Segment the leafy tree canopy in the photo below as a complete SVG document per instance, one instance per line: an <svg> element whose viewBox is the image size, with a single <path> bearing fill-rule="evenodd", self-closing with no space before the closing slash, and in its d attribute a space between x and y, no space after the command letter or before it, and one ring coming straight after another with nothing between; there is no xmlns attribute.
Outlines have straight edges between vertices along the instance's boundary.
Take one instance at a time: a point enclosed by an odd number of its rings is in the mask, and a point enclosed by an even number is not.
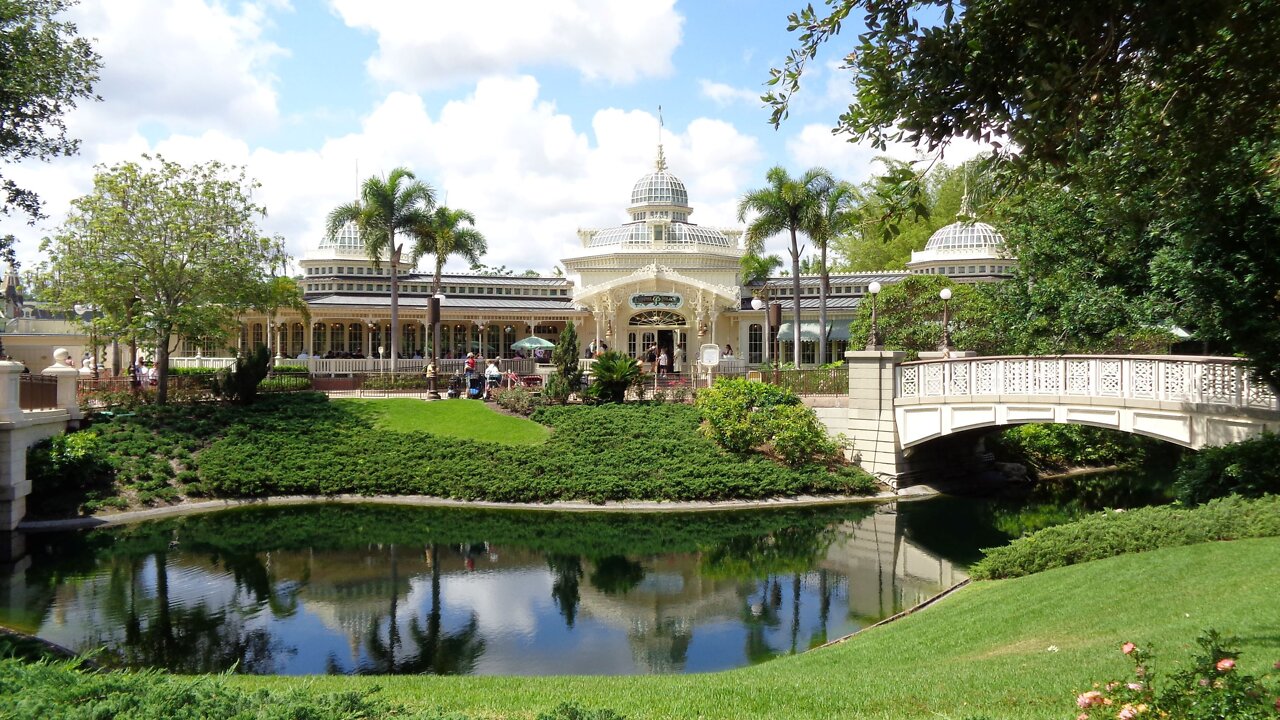
<svg viewBox="0 0 1280 720"><path fill-rule="evenodd" d="M266 212L251 199L257 184L247 179L242 169L216 162L189 166L143 155L145 165L134 162L98 167L92 192L73 201L71 213L55 235L42 241L41 250L48 255L35 274L43 298L62 310L78 304L94 305L100 311L99 330L133 336L155 347L159 374L158 401L167 399L168 357L174 336L226 338L238 311L268 305L274 288L270 273L285 258L282 239L263 237L256 223Z"/></svg>
<svg viewBox="0 0 1280 720"><path fill-rule="evenodd" d="M822 15L809 6L789 18L800 42L770 81L774 123L782 121L807 63L859 15L868 29L846 46L844 66L853 74L855 97L835 128L883 147L890 140L906 140L935 150L957 135L992 141L1006 160L1002 179L1007 185L1040 184L1037 193L1064 193L1085 212L1086 249L1110 244L1109 259L1128 258L1128 263L1110 269L1099 260L1090 269L1100 290L1165 306L1172 319L1229 352L1247 355L1261 378L1280 386L1280 181L1280 73L1275 72L1275 48L1280 45L1280 4L1266 0L1104 0L1086 5L1038 0L1017 3L1000 0L832 0ZM1048 222L1022 216L1027 232L1050 229ZM1115 270L1134 274L1113 281Z"/></svg>
<svg viewBox="0 0 1280 720"><path fill-rule="evenodd" d="M76 153L80 142L67 136L64 115L82 99L98 100L93 91L100 67L100 58L87 40L78 36L76 25L57 19L76 3L66 0L6 0L0 3L0 162L11 163L32 159L46 160ZM10 178L0 175L0 214L9 215L14 207L34 219L42 216L40 200L33 191L23 188Z"/></svg>

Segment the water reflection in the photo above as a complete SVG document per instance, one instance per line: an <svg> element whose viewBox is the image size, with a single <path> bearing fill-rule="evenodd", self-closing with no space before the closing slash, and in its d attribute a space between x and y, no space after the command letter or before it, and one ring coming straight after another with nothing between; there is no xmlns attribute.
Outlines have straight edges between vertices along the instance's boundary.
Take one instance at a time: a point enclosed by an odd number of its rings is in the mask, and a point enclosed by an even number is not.
<svg viewBox="0 0 1280 720"><path fill-rule="evenodd" d="M166 667L181 672L236 670L253 673L441 673L445 674L662 673L725 669L803 651L911 606L964 577L951 558L971 554L968 529L956 529L951 551L928 550L912 541L912 517L930 517L925 504L861 506L804 510L676 515L555 514L342 505L244 510L163 521L110 531L28 535L28 559L0 576L0 622L83 652L100 648L107 664Z"/></svg>

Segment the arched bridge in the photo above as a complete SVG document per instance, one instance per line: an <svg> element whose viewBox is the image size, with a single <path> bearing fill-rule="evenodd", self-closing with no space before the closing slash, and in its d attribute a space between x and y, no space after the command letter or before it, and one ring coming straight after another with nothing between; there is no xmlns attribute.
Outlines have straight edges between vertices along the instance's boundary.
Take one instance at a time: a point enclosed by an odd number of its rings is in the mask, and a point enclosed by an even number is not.
<svg viewBox="0 0 1280 720"><path fill-rule="evenodd" d="M864 468L892 478L907 472L912 449L936 439L981 428L1031 423L1068 423L1097 426L1154 437L1192 449L1228 444L1269 431L1280 431L1280 404L1271 388L1254 380L1243 362L1235 358L1179 356L954 357L902 363L903 353L871 351L846 353L850 368L849 432Z"/></svg>

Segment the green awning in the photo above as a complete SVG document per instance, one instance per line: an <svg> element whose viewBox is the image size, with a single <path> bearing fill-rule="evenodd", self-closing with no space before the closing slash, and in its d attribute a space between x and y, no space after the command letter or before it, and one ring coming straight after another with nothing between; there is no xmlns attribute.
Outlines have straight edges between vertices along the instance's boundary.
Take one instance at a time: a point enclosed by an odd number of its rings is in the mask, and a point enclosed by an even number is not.
<svg viewBox="0 0 1280 720"><path fill-rule="evenodd" d="M827 339L831 341L849 341L849 322L842 322L834 323L829 321L827 325L828 329ZM819 322L802 321L801 326L801 341L811 341L816 342L820 340ZM782 322L778 330L778 339L782 342L790 342L793 336L793 326L791 322Z"/></svg>

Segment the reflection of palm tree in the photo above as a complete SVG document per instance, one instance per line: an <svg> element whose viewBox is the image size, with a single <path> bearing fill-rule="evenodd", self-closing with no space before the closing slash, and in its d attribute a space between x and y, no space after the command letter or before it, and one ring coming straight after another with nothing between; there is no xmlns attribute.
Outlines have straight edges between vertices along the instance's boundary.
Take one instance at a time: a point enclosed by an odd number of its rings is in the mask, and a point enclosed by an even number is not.
<svg viewBox="0 0 1280 720"><path fill-rule="evenodd" d="M796 654L797 650L798 635L800 624L800 609L801 579L799 574L793 574L792 593L792 615L791 638L791 645L790 650L791 654Z"/></svg>
<svg viewBox="0 0 1280 720"><path fill-rule="evenodd" d="M400 659L396 658L393 648L382 643L375 624L369 640L369 654L378 661L372 666L358 668L359 673L438 674L464 674L473 671L477 661L484 651L485 643L479 633L478 618L473 613L464 627L454 632L444 633L441 628L442 612L440 597L441 591L438 550L434 544L430 545L431 568L431 607L424 626L416 616L410 620L409 634L417 651Z"/></svg>
<svg viewBox="0 0 1280 720"><path fill-rule="evenodd" d="M749 662L755 664L776 658L780 653L769 645L767 631L779 627L780 587L774 579L768 578L761 586L761 596L759 602L754 602L750 596L744 599L746 604L743 609L742 618L747 630L745 652Z"/></svg>
<svg viewBox="0 0 1280 720"><path fill-rule="evenodd" d="M580 556L549 553L546 558L549 567L555 575L552 588L552 597L568 628L573 628L580 599L579 586L584 573Z"/></svg>

